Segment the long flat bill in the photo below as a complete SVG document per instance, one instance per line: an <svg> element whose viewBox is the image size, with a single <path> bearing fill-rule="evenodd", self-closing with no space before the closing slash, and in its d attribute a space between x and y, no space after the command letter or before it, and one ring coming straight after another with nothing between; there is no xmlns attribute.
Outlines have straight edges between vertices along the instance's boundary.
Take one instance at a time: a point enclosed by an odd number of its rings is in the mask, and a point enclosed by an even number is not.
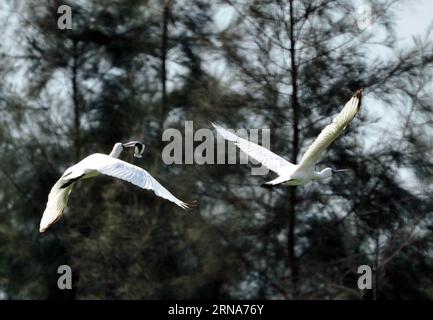
<svg viewBox="0 0 433 320"><path fill-rule="evenodd" d="M348 169L336 169L338 170L333 170L332 169L333 173L344 172L349 172L352 170Z"/></svg>

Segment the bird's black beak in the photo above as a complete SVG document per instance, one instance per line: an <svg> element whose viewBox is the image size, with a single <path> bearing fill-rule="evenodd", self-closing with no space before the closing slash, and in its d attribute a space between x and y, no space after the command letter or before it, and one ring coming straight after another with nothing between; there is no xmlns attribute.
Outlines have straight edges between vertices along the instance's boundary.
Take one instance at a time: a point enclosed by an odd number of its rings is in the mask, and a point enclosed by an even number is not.
<svg viewBox="0 0 433 320"><path fill-rule="evenodd" d="M348 169L332 169L333 174L334 173L345 172L349 172L352 170Z"/></svg>
<svg viewBox="0 0 433 320"><path fill-rule="evenodd" d="M134 147L134 157L141 158L145 148L145 145L142 143L138 141L132 141L122 144L123 147L126 148Z"/></svg>

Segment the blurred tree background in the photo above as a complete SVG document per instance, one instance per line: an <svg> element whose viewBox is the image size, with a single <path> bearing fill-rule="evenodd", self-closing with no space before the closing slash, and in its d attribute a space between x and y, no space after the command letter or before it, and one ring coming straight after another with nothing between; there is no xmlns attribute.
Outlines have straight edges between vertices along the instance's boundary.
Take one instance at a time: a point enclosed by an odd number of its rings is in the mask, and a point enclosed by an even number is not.
<svg viewBox="0 0 433 320"><path fill-rule="evenodd" d="M197 299L208 298L287 299L433 299L433 213L432 84L433 48L429 31L402 48L395 30L396 0L369 0L370 16L359 17L359 2L346 0L275 0L271 1L139 0L44 1L30 0L17 6L2 7L0 45L0 202L0 299ZM305 186L264 189L259 185L274 176L251 176L249 165L166 165L162 160L162 133L168 128L184 129L184 121L194 121L194 129L209 128L209 121L217 121L229 128L271 128L271 150L296 162L314 138L359 87L364 89L365 99L359 115L318 164L351 169L351 173L335 177L329 184L311 183ZM181 199L200 203L187 214L172 204L129 184L103 176L79 183L72 193L64 218L44 234L39 234L38 226L50 188L68 166L94 152L109 153L115 141L142 140L147 146L144 159L135 159L126 151L121 158L144 168ZM73 291L57 289L57 266L68 263L73 269ZM370 265L374 272L373 290L357 290L359 265ZM72 6L73 30L57 29L58 8L62 3ZM386 118L386 127L376 125Z"/></svg>

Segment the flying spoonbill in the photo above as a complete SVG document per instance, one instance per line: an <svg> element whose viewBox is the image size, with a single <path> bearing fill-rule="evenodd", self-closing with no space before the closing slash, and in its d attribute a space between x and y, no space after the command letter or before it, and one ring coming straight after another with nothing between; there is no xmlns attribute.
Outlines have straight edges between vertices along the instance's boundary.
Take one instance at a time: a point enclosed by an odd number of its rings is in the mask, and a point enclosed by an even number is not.
<svg viewBox="0 0 433 320"><path fill-rule="evenodd" d="M116 143L109 155L98 153L93 154L85 158L76 164L68 168L60 178L54 185L49 193L47 205L42 217L39 231L43 232L60 219L67 205L69 195L75 183L79 180L89 178L103 174L124 180L147 190L153 190L156 195L172 202L184 209L190 208L188 204L180 200L173 195L145 170L141 168L121 160L118 158L124 148L134 148L134 156L140 158L144 151L145 145L135 140L127 143Z"/></svg>
<svg viewBox="0 0 433 320"><path fill-rule="evenodd" d="M239 137L216 124L212 123L216 130L224 139L234 142L237 147L251 157L262 164L267 168L277 173L279 177L271 181L267 182L262 186L269 187L281 184L292 186L302 185L313 180L322 180L332 177L333 173L347 171L346 169L336 170L328 167L318 172L315 169L315 165L329 145L340 135L356 115L361 107L362 95L362 90L358 90L346 104L340 113L333 119L332 123L326 126L312 144L308 148L298 164L293 164L265 148L261 146Z"/></svg>

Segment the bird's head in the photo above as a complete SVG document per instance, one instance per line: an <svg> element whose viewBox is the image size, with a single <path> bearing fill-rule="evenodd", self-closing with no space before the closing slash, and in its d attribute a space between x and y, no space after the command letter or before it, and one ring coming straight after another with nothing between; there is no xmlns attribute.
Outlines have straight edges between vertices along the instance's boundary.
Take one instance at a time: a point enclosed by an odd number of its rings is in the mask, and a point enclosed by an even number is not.
<svg viewBox="0 0 433 320"><path fill-rule="evenodd" d="M320 171L320 176L322 179L326 179L332 177L333 173L333 169L331 168L326 168Z"/></svg>
<svg viewBox="0 0 433 320"><path fill-rule="evenodd" d="M332 177L334 173L348 172L351 170L347 169L338 169L326 168L320 171L320 175L322 179L326 179Z"/></svg>
<svg viewBox="0 0 433 320"><path fill-rule="evenodd" d="M145 148L145 145L142 143L138 141L132 141L125 143L121 144L123 148L134 148L134 156L138 158L141 158Z"/></svg>

